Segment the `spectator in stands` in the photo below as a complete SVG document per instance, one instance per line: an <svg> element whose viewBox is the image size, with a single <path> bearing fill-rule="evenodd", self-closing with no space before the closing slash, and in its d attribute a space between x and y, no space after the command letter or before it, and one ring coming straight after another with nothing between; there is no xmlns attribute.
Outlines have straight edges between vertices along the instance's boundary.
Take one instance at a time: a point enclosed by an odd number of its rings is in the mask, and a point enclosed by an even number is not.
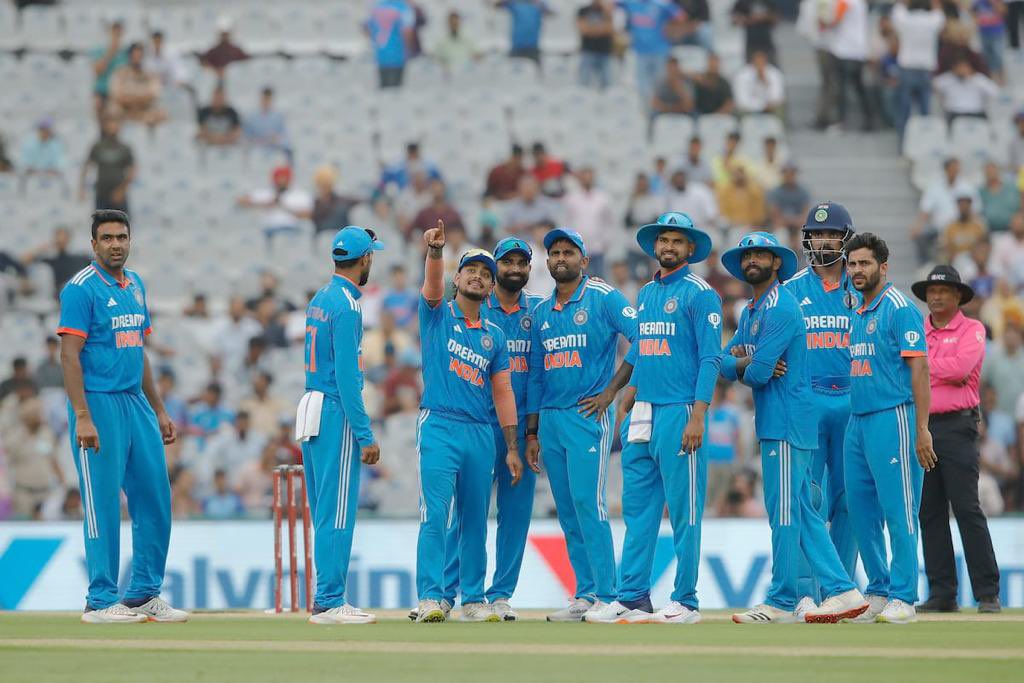
<svg viewBox="0 0 1024 683"><path fill-rule="evenodd" d="M548 153L544 144L538 141L533 144L531 149L533 160L532 173L539 183L544 194L550 197L561 197L565 190L563 183L564 176L571 170L566 162Z"/></svg>
<svg viewBox="0 0 1024 683"><path fill-rule="evenodd" d="M338 174L337 168L330 165L321 165L314 172L313 179L315 190L314 204L311 217L315 230L315 236L325 231L333 233L350 224L350 212L357 204L361 203L361 199L351 196L340 195L335 190Z"/></svg>
<svg viewBox="0 0 1024 683"><path fill-rule="evenodd" d="M758 476L755 471L744 469L733 474L728 488L715 504L715 513L717 517L732 518L757 518L764 517L764 509L762 504L758 502L755 493Z"/></svg>
<svg viewBox="0 0 1024 683"><path fill-rule="evenodd" d="M385 308L381 311L379 323L374 329L367 330L363 338L363 348L362 362L366 373L375 383L383 380L386 375L392 368L396 359L409 349L415 349L416 343L409 332L398 325L394 311Z"/></svg>
<svg viewBox="0 0 1024 683"><path fill-rule="evenodd" d="M165 93L170 91L174 88L181 88L193 95L194 91L188 81L188 71L178 51L166 46L164 32L157 30L150 34L150 47L145 56L144 69L157 75Z"/></svg>
<svg viewBox="0 0 1024 683"><path fill-rule="evenodd" d="M1007 282L1015 293L1024 290L1024 212L1017 212L1011 219L1008 232L996 235L993 240L993 250L992 269L994 274Z"/></svg>
<svg viewBox="0 0 1024 683"><path fill-rule="evenodd" d="M562 201L565 223L581 234L587 247L587 254L589 258L588 273L601 277L605 271L605 254L612 241L612 236L616 219L613 213L612 197L609 193L595 184L595 170L590 164L583 164L575 173L575 182L569 183L569 187Z"/></svg>
<svg viewBox="0 0 1024 683"><path fill-rule="evenodd" d="M637 173L634 181L634 185L630 194L625 217L625 226L629 229L636 229L643 225L654 222L659 215L664 212L666 200L663 194L652 193L650 186L650 180L647 174Z"/></svg>
<svg viewBox="0 0 1024 683"><path fill-rule="evenodd" d="M901 70L898 63L899 47L899 40L894 30L885 39L885 46L878 56L877 62L874 66L876 72L875 79L877 83L876 87L881 111L887 124L895 128L900 124L901 118L900 84Z"/></svg>
<svg viewBox="0 0 1024 683"><path fill-rule="evenodd" d="M773 136L768 136L763 139L763 154L761 159L751 165L753 174L760 184L767 190L777 187L782 182L782 171L787 162L786 155L779 151L778 139Z"/></svg>
<svg viewBox="0 0 1024 683"><path fill-rule="evenodd" d="M804 223L810 207L810 194L798 181L798 168L795 164L787 163L782 169L782 182L767 195L767 202L772 229L785 229L789 231L789 237L799 234Z"/></svg>
<svg viewBox="0 0 1024 683"><path fill-rule="evenodd" d="M233 472L231 479L247 513L265 516L269 510L272 502L272 485L273 469L280 464L277 459L276 441L269 441L258 461L249 461L242 465L237 472ZM288 425L292 430L295 424Z"/></svg>
<svg viewBox="0 0 1024 683"><path fill-rule="evenodd" d="M403 329L413 321L418 306L419 292L409 285L408 273L404 265L394 264L390 270L390 282L382 297L381 305L382 313L387 312L394 318L396 325Z"/></svg>
<svg viewBox="0 0 1024 683"><path fill-rule="evenodd" d="M474 41L461 32L461 16L456 10L450 10L447 16L448 29L446 34L438 41L433 50L433 55L442 65L446 72L450 73L463 67L471 61L479 58L480 50Z"/></svg>
<svg viewBox="0 0 1024 683"><path fill-rule="evenodd" d="M165 447L165 451L169 465L177 462L187 437L188 415L187 403L178 394L176 388L176 376L170 368L163 368L158 372L157 381L157 388L167 411L178 432L178 438L175 443Z"/></svg>
<svg viewBox="0 0 1024 683"><path fill-rule="evenodd" d="M955 13L949 15L939 38L939 47L937 59L937 69L933 76L940 75L952 70L957 62L962 59L966 59L975 71L989 77L990 72L982 54L972 47L973 31L962 21L958 19Z"/></svg>
<svg viewBox="0 0 1024 683"><path fill-rule="evenodd" d="M250 382L254 374L264 369L268 360L265 353L267 348L286 348L288 343L283 312L272 297L264 296L259 300L254 311L254 317L261 327L262 331L261 335L250 340L249 345L249 352L246 356L240 368L241 379L246 383Z"/></svg>
<svg viewBox="0 0 1024 683"><path fill-rule="evenodd" d="M838 120L841 125L847 125L847 85L851 86L860 103L863 129L867 131L874 129L874 115L873 108L863 81L863 67L868 58L868 34L869 12L866 0L845 0L837 4L835 10L828 22L828 46L835 59L836 74L838 78L837 89L837 104Z"/></svg>
<svg viewBox="0 0 1024 683"><path fill-rule="evenodd" d="M12 361L11 369L12 373L10 377L0 381L0 402L4 401L10 395L21 385L28 383L32 384L32 378L27 359L22 356L17 356Z"/></svg>
<svg viewBox="0 0 1024 683"><path fill-rule="evenodd" d="M669 176L667 160L664 156L659 156L654 159L654 168L648 175L651 192L655 194L663 194L667 191L669 180Z"/></svg>
<svg viewBox="0 0 1024 683"><path fill-rule="evenodd" d="M87 173L92 166L96 167L94 189L96 209L116 209L128 213L128 189L135 177L136 171L133 152L130 147L119 139L120 123L114 118L107 116L102 119L101 126L102 133L100 139L91 147L81 171L79 185L79 199L84 202Z"/></svg>
<svg viewBox="0 0 1024 683"><path fill-rule="evenodd" d="M731 114L735 107L732 88L729 82L720 72L720 60L717 54L709 53L707 57L705 72L691 76L694 92L694 104L696 113L703 115L708 114Z"/></svg>
<svg viewBox="0 0 1024 683"><path fill-rule="evenodd" d="M117 69L110 79L108 115L124 120L144 123L151 129L167 119L167 112L159 106L162 86L158 75L144 69L144 47L142 43L134 42L128 48L129 61Z"/></svg>
<svg viewBox="0 0 1024 683"><path fill-rule="evenodd" d="M685 15L685 21L683 30L678 42L679 44L700 46L710 53L714 48L714 32L711 24L710 9L708 0L673 0L682 9Z"/></svg>
<svg viewBox="0 0 1024 683"><path fill-rule="evenodd" d="M66 162L64 143L54 133L53 119L45 117L36 122L36 131L23 142L21 149L21 157L20 172L26 176L34 174L47 175L62 177Z"/></svg>
<svg viewBox="0 0 1024 683"><path fill-rule="evenodd" d="M403 407L414 402L417 406L422 394L420 382L421 355L418 349L410 348L403 353L398 355L398 361L396 367L388 373L382 384L382 417L385 418L403 411ZM407 394L411 394L411 400L406 400Z"/></svg>
<svg viewBox="0 0 1024 683"><path fill-rule="evenodd" d="M492 168L488 173L484 196L493 198L500 201L504 201L514 198L518 191L520 179L526 171L523 163L524 149L518 144L513 144L510 157Z"/></svg>
<svg viewBox="0 0 1024 683"><path fill-rule="evenodd" d="M478 246L470 242L463 224L458 223L450 226L445 224L446 240L446 248L451 250L451 254L462 254ZM445 259L445 268L446 298L453 298L455 294L454 285L454 280L458 270L458 259Z"/></svg>
<svg viewBox="0 0 1024 683"><path fill-rule="evenodd" d="M636 305L640 286L639 282L634 277L627 260L617 260L611 264L610 273L610 282L612 286L619 290L631 305Z"/></svg>
<svg viewBox="0 0 1024 683"><path fill-rule="evenodd" d="M244 298L237 296L233 296L229 299L228 310L228 315L223 318L214 320L210 326L213 332L212 339L213 343L211 350L212 354L225 360L242 358L247 352L250 339L260 335L262 331L261 327L248 312Z"/></svg>
<svg viewBox="0 0 1024 683"><path fill-rule="evenodd" d="M766 209L763 189L755 180L749 177L746 167L738 164L731 167L731 176L729 181L717 189L717 199L722 218L730 227L757 228L765 225L766 215Z"/></svg>
<svg viewBox="0 0 1024 683"><path fill-rule="evenodd" d="M1016 132L1011 143L1009 159L1009 169L1011 173L1015 175L1024 171L1024 108L1015 114L1014 121L1016 128Z"/></svg>
<svg viewBox="0 0 1024 683"><path fill-rule="evenodd" d="M1007 16L1006 21L1009 31L1009 48L1015 52L1015 56L1019 61L1024 55L1021 49L1020 31L1020 27L1024 22L1024 0L1004 0L1007 10Z"/></svg>
<svg viewBox="0 0 1024 683"><path fill-rule="evenodd" d="M239 207L257 209L263 214L263 232L269 249L274 238L277 234L294 234L300 232L303 225L312 216L313 200L309 193L301 189L292 187L293 173L289 166L278 166L271 171L271 187L255 190L238 198L236 203Z"/></svg>
<svg viewBox="0 0 1024 683"><path fill-rule="evenodd" d="M951 123L957 117L987 118L986 110L989 102L999 94L999 86L984 75L975 71L968 59L961 57L954 63L952 70L936 77L933 81L933 87L940 100L947 117L947 121Z"/></svg>
<svg viewBox="0 0 1024 683"><path fill-rule="evenodd" d="M541 55L539 42L545 15L553 14L547 0L495 0L494 6L508 11L511 17L510 36L510 57L530 59L540 65Z"/></svg>
<svg viewBox="0 0 1024 683"><path fill-rule="evenodd" d="M977 299L982 300L990 298L995 290L995 278L990 271L989 265L991 260L992 246L989 238L987 235L973 244L969 251L958 256L952 265L962 274L964 281L975 291Z"/></svg>
<svg viewBox="0 0 1024 683"><path fill-rule="evenodd" d="M51 389L63 389L63 372L59 358L60 343L57 337L47 336L45 343L45 354L42 360L36 366L33 381L40 390Z"/></svg>
<svg viewBox="0 0 1024 683"><path fill-rule="evenodd" d="M1022 330L1019 320L1007 321L1000 342L992 343L986 353L985 362L982 369L982 382L994 388L998 398L998 409L1009 415L1015 415L1019 426L1024 414L1016 409L1022 405L1019 397L1024 395L1020 390L1024 383L1024 352L1021 348L1022 342ZM1018 429L1018 443L1024 434Z"/></svg>
<svg viewBox="0 0 1024 683"><path fill-rule="evenodd" d="M378 67L380 89L401 87L403 81L405 65L409 57L408 44L416 22L415 10L404 0L377 0L372 7L370 16L364 25L364 30L372 42Z"/></svg>
<svg viewBox="0 0 1024 683"><path fill-rule="evenodd" d="M110 80L114 72L128 61L127 50L122 46L123 32L123 22L117 18L108 25L108 41L106 46L96 48L92 50L90 55L95 78L93 87L94 101L94 106L97 116L101 116L106 106L109 94Z"/></svg>
<svg viewBox="0 0 1024 683"><path fill-rule="evenodd" d="M236 109L228 103L225 90L222 84L218 84L213 91L209 105L199 108L197 112L198 131L196 136L198 141L206 145L221 146L228 146L237 144L241 137L241 119Z"/></svg>
<svg viewBox="0 0 1024 683"><path fill-rule="evenodd" d="M642 102L646 105L651 102L656 87L663 77L666 60L671 50L670 34L682 29L685 16L676 3L663 0L617 0L615 5L626 12L626 27L630 35L630 44L635 56L636 68L636 87Z"/></svg>
<svg viewBox="0 0 1024 683"><path fill-rule="evenodd" d="M593 0L588 4L577 10L576 26L580 36L579 84L585 87L592 87L602 90L609 86L611 78L611 61L614 44L615 29L613 19L612 6L605 0Z"/></svg>
<svg viewBox="0 0 1024 683"><path fill-rule="evenodd" d="M239 409L248 415L252 431L269 438L276 432L280 416L288 411L291 406L279 397L271 393L271 388L273 384L273 375L265 370L254 374L252 381L252 394L239 403Z"/></svg>
<svg viewBox="0 0 1024 683"><path fill-rule="evenodd" d="M1005 84L1005 76L1003 68L1003 57L1006 28L1005 22L1006 6L1003 0L971 0L970 9L980 40L984 59L994 80L1001 84Z"/></svg>
<svg viewBox="0 0 1024 683"><path fill-rule="evenodd" d="M405 150L405 156L404 160L394 165L382 168L381 177L379 183L380 189L386 189L390 186L394 186L399 190L406 188L409 184L414 173L421 172L429 179L438 179L442 177L437 165L421 156L420 145L416 142L407 142Z"/></svg>
<svg viewBox="0 0 1024 683"><path fill-rule="evenodd" d="M245 116L242 128L246 143L253 146L271 150L280 150L284 154L290 166L292 159L292 148L286 125L284 114L274 106L274 91L272 87L266 85L261 92L260 102L258 110Z"/></svg>
<svg viewBox="0 0 1024 683"><path fill-rule="evenodd" d="M715 226L718 220L719 208L713 192L708 186L701 183L692 183L688 181L686 171L677 168L672 174L664 208L665 211L677 211L687 214L695 225L706 231Z"/></svg>
<svg viewBox="0 0 1024 683"><path fill-rule="evenodd" d="M558 215L558 207L547 197L541 194L539 182L531 173L520 178L518 196L507 203L504 221L505 233L519 235L527 235L532 233L534 226L547 222L554 222Z"/></svg>
<svg viewBox="0 0 1024 683"><path fill-rule="evenodd" d="M1013 215L1021 210L1021 193L1016 187L1004 180L1002 169L995 163L989 160L984 167L985 181L979 189L979 193L982 205L982 213L989 230L993 233L1001 233L1007 231Z"/></svg>
<svg viewBox="0 0 1024 683"><path fill-rule="evenodd" d="M754 53L759 51L764 52L769 60L776 63L776 50L773 37L773 32L778 19L778 4L776 0L737 0L732 9L732 23L745 29L745 56L747 60L752 59Z"/></svg>
<svg viewBox="0 0 1024 683"><path fill-rule="evenodd" d="M216 75L218 82L223 82L226 67L234 62L247 60L251 57L245 50L233 42L231 36L233 25L231 19L225 16L217 19L218 40L216 44L200 55L200 62L203 66L212 70Z"/></svg>
<svg viewBox="0 0 1024 683"><path fill-rule="evenodd" d="M973 207L974 192L959 191L956 196L958 214L955 220L946 227L943 233L943 248L945 263L949 264L961 254L967 252L978 240L986 238L987 232L984 224L974 212Z"/></svg>
<svg viewBox="0 0 1024 683"><path fill-rule="evenodd" d="M734 77L733 90L737 110L740 114L761 113L774 114L781 117L785 96L785 86L782 72L768 61L768 53L762 50L756 50L751 57L750 63L741 68Z"/></svg>
<svg viewBox="0 0 1024 683"><path fill-rule="evenodd" d="M430 196L430 203L421 209L406 228L405 234L407 239L411 239L416 236L417 232L425 229L429 226L436 226L438 220L443 220L446 228L461 228L465 231L465 224L460 214L454 205L450 203L445 183L439 179L429 181L428 189Z"/></svg>
<svg viewBox="0 0 1024 683"><path fill-rule="evenodd" d="M972 185L960 177L960 161L955 158L947 158L943 165L944 175L932 183L921 197L917 219L911 229L910 236L915 241L919 262L924 264L931 258L938 232L958 218L958 214L956 197L965 193L971 194L973 207L981 204Z"/></svg>
<svg viewBox="0 0 1024 683"><path fill-rule="evenodd" d="M657 82L650 104L651 116L662 114L691 114L694 110L694 100L690 85L687 82L676 58L670 57L666 60L666 64L663 77Z"/></svg>
<svg viewBox="0 0 1024 683"><path fill-rule="evenodd" d="M901 135L912 112L915 101L921 115L928 116L931 87L931 74L937 67L937 48L938 38L946 19L941 7L941 0L912 0L901 2L894 7L892 14L893 25L899 38L899 51L897 59L900 71L900 116L897 128Z"/></svg>
<svg viewBox="0 0 1024 683"><path fill-rule="evenodd" d="M822 131L834 123L834 109L837 103L836 91L838 84L836 57L831 52L828 32L826 24L830 17L833 6L832 2L819 2L815 0L801 0L796 25L797 32L809 41L814 50L818 74L819 85L816 102L815 128Z"/></svg>
<svg viewBox="0 0 1024 683"><path fill-rule="evenodd" d="M66 484L57 456L59 446L57 436L44 421L42 403L36 398L29 398L21 403L18 410L18 419L13 429L4 434L3 445L10 476L13 482L12 508L15 515L24 518L32 518L58 485L63 488Z"/></svg>
<svg viewBox="0 0 1024 683"><path fill-rule="evenodd" d="M200 396L196 401L197 407L190 412L188 432L197 437L197 441L200 451L204 449L207 439L218 432L221 426L233 421L235 415L222 402L223 391L220 384L213 382L206 386Z"/></svg>
<svg viewBox="0 0 1024 683"><path fill-rule="evenodd" d="M227 420L208 439L199 461L192 464L191 468L196 475L201 490L209 490L216 470L237 471L247 462L258 461L268 441L268 437L252 429L249 413L241 409L232 419Z"/></svg>
<svg viewBox="0 0 1024 683"><path fill-rule="evenodd" d="M67 521L82 520L84 516L80 491L74 487L68 487L65 491L61 505L59 515L59 519Z"/></svg>
<svg viewBox="0 0 1024 683"><path fill-rule="evenodd" d="M195 483L195 477L192 471L185 466L179 465L172 468L169 473L169 477L171 489L171 513L173 519L192 519L198 517L202 512L202 508L194 493Z"/></svg>
<svg viewBox="0 0 1024 683"><path fill-rule="evenodd" d="M754 166L751 161L740 152L741 136L738 131L732 131L727 135L722 155L713 159L711 168L714 187L730 182L732 167L742 166L748 170Z"/></svg>
<svg viewBox="0 0 1024 683"><path fill-rule="evenodd" d="M245 511L240 497L237 493L229 488L226 471L222 469L217 469L214 474L213 481L213 491L203 499L202 505L203 515L211 519L232 519L242 517Z"/></svg>
<svg viewBox="0 0 1024 683"><path fill-rule="evenodd" d="M394 203L394 209L400 230L405 234L412 234L417 230L423 230L427 226L416 226L415 219L420 211L431 203L432 195L430 191L431 179L422 169L416 169L411 174L411 182L398 193Z"/></svg>
<svg viewBox="0 0 1024 683"><path fill-rule="evenodd" d="M714 180L711 167L703 160L703 144L700 136L694 136L689 140L687 152L678 168L682 170L686 173L688 181L696 183L702 183L709 186L713 184Z"/></svg>
<svg viewBox="0 0 1024 683"><path fill-rule="evenodd" d="M720 380L716 385L714 397L709 411L708 424L706 435L708 463L707 501L719 501L728 490L734 469L739 466L745 455L742 432L743 410L736 399L734 387Z"/></svg>

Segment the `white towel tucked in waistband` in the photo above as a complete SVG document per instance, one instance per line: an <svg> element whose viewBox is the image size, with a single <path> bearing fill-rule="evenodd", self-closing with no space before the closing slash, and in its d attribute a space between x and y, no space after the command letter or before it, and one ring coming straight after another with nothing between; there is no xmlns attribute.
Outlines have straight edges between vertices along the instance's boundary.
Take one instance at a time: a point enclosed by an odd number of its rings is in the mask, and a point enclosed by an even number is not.
<svg viewBox="0 0 1024 683"><path fill-rule="evenodd" d="M308 391L301 398L297 408L295 430L295 440L302 442L319 435L324 394L318 391Z"/></svg>
<svg viewBox="0 0 1024 683"><path fill-rule="evenodd" d="M645 443L650 442L652 433L652 404L648 402L636 401L630 414L630 423L627 438L628 443Z"/></svg>

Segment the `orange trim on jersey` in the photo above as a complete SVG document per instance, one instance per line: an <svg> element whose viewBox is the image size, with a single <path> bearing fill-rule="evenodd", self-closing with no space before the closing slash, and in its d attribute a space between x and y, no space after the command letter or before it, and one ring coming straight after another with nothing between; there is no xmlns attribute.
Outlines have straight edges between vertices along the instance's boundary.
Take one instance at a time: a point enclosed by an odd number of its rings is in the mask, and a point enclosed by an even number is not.
<svg viewBox="0 0 1024 683"><path fill-rule="evenodd" d="M919 357L923 357L927 355L925 351L901 351L901 356L905 358Z"/></svg>
<svg viewBox="0 0 1024 683"><path fill-rule="evenodd" d="M56 335L64 335L66 334L80 337L83 339L87 339L89 335L85 332L74 328L64 327L59 327L56 331Z"/></svg>
<svg viewBox="0 0 1024 683"><path fill-rule="evenodd" d="M670 270L666 271L659 270L657 274L658 279L662 279L673 274L689 265L685 260L684 262L674 268Z"/></svg>
<svg viewBox="0 0 1024 683"><path fill-rule="evenodd" d="M841 286L841 282L831 283L821 278L821 282L824 290L827 293L834 291Z"/></svg>
<svg viewBox="0 0 1024 683"><path fill-rule="evenodd" d="M153 330L151 326L146 328L143 332L144 336L147 336L151 334Z"/></svg>

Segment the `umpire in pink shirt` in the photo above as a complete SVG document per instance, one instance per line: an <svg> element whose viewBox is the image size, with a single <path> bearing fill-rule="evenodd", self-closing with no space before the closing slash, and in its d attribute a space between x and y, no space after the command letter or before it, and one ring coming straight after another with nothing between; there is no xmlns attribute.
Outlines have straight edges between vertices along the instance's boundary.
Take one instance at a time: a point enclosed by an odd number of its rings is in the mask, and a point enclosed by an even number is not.
<svg viewBox="0 0 1024 683"><path fill-rule="evenodd" d="M914 283L911 288L916 297L926 302L930 313L925 322L932 396L929 423L939 464L925 473L919 514L926 572L929 584L929 599L917 607L920 612L958 612L958 581L948 513L951 504L959 527L974 596L980 613L1000 612L999 573L986 520L979 503L979 381L985 350L986 333L982 323L964 316L959 307L971 300L975 294L953 267L936 266L925 280Z"/></svg>

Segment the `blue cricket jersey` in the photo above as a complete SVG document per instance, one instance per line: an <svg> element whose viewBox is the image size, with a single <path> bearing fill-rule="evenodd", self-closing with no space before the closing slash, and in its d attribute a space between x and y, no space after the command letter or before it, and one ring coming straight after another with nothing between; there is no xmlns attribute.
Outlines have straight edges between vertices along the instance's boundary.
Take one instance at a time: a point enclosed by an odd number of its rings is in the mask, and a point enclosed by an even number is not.
<svg viewBox="0 0 1024 683"><path fill-rule="evenodd" d="M799 271L782 286L798 300L806 328L806 345L811 366L811 386L815 393L839 395L849 394L849 355L850 323L853 312L861 303L860 295L852 286L844 270L839 283L833 285L823 280L809 265ZM848 301L853 303L853 308L847 305Z"/></svg>
<svg viewBox="0 0 1024 683"><path fill-rule="evenodd" d="M415 15L411 7L403 0L383 0L373 7L366 27L373 43L378 65L382 67L401 67L407 61L404 30L415 25Z"/></svg>
<svg viewBox="0 0 1024 683"><path fill-rule="evenodd" d="M797 449L810 450L817 448L818 420L810 385L810 364L805 341L806 330L797 299L777 282L760 299L751 301L744 309L735 335L722 354L721 373L726 379L737 380L736 359L730 352L733 347L742 345L752 360L745 370L741 381L752 388L755 406L755 432L760 441L782 440ZM774 368L780 358L787 363L787 373L778 379L773 377Z"/></svg>
<svg viewBox="0 0 1024 683"><path fill-rule="evenodd" d="M556 291L539 302L533 310L531 354L529 364L529 387L527 393L527 414L537 414L541 408L571 408L583 398L598 394L606 388L613 375L616 356L616 337L619 333L631 343L637 338L637 312L620 292L606 283L584 276L579 286L564 306L557 303Z"/></svg>
<svg viewBox="0 0 1024 683"><path fill-rule="evenodd" d="M671 50L671 45L665 33L665 25L683 14L678 6L667 0L617 0L616 5L627 13L627 28L630 34L632 49L638 54L666 54Z"/></svg>
<svg viewBox="0 0 1024 683"><path fill-rule="evenodd" d="M861 415L892 408L912 401L911 370L904 358L928 355L922 313L898 290L889 282L868 306L859 308L853 318L850 340L851 413Z"/></svg>
<svg viewBox="0 0 1024 683"><path fill-rule="evenodd" d="M80 355L85 390L92 392L141 392L144 366L144 337L152 331L143 281L135 271L125 269L120 283L97 263L93 262L68 281L60 293L60 315L57 335L75 335L86 340Z"/></svg>
<svg viewBox="0 0 1024 683"><path fill-rule="evenodd" d="M720 367L722 310L720 297L710 285L684 265L664 275L659 271L651 282L642 288L638 296L638 335L625 359L634 366L631 383L637 387L637 400L659 405L689 403L699 400L710 404Z"/></svg>
<svg viewBox="0 0 1024 683"><path fill-rule="evenodd" d="M527 394L529 378L529 364L532 335L532 309L540 300L540 296L521 291L518 303L508 311L502 307L496 294L492 293L484 303L488 318L502 329L505 335L511 373L511 383L515 397L520 427L525 428L525 416L527 412ZM497 413L492 413L492 423L498 425Z"/></svg>
<svg viewBox="0 0 1024 683"><path fill-rule="evenodd" d="M544 13L547 9L546 1L542 0L506 0L499 5L508 10L511 16L511 48L516 49L538 48Z"/></svg>
<svg viewBox="0 0 1024 683"><path fill-rule="evenodd" d="M468 321L455 301L442 301L433 308L421 294L419 304L419 313L424 387L421 408L464 421L490 423L495 419L491 380L493 374L511 369L505 336L500 326L489 320L487 306L481 306L480 319L475 322Z"/></svg>
<svg viewBox="0 0 1024 683"><path fill-rule="evenodd" d="M370 419L366 412L362 397L364 380L361 364L363 329L361 306L358 301L362 293L357 285L341 275L335 274L330 282L316 293L307 308L305 335L305 353L306 390L319 391L341 403L345 417L359 445L363 447L374 443Z"/></svg>

